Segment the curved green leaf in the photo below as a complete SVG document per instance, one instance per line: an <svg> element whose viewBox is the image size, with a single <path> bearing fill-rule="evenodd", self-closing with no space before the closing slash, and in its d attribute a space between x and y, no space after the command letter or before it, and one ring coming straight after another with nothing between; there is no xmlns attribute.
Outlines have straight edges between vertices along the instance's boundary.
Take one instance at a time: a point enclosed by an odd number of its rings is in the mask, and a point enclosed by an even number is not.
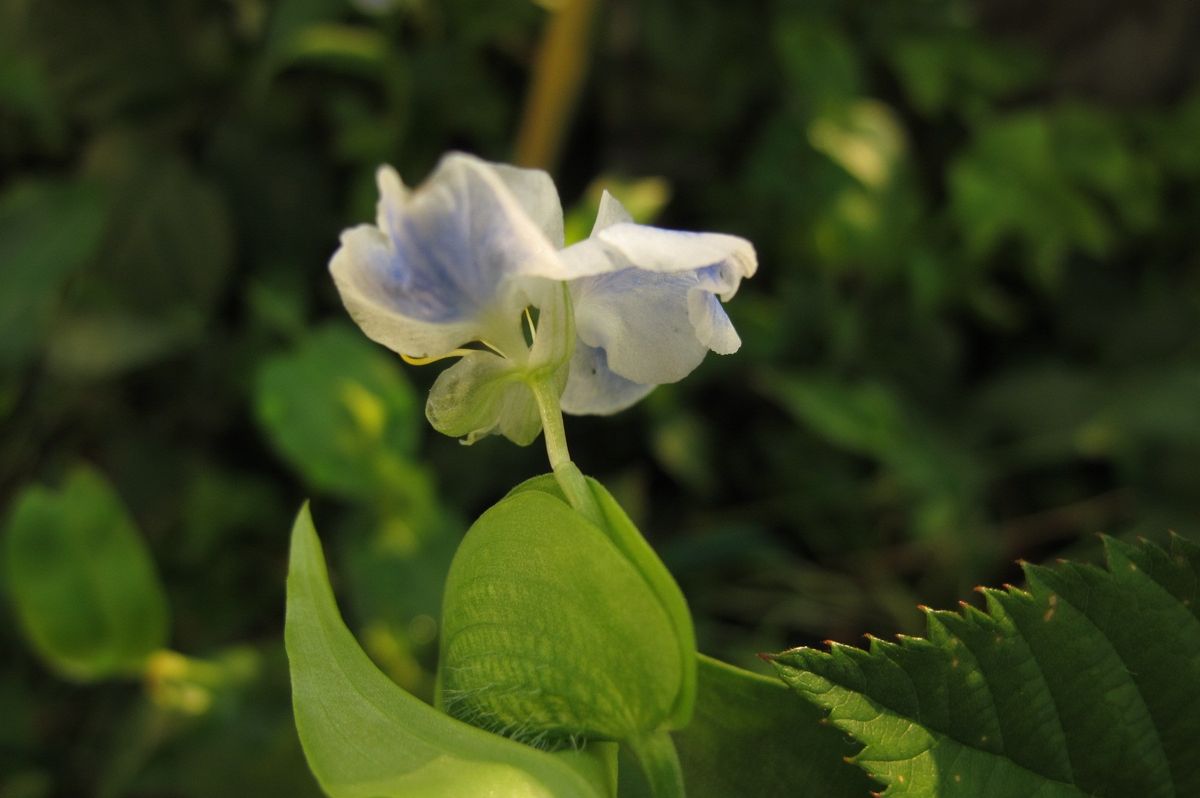
<svg viewBox="0 0 1200 798"><path fill-rule="evenodd" d="M558 746L582 739L632 740L667 727L686 670L667 609L637 567L606 534L557 496L536 489L514 492L484 513L466 535L450 569L443 605L442 659L439 672L443 703L452 714L518 739Z"/></svg>
<svg viewBox="0 0 1200 798"><path fill-rule="evenodd" d="M691 614L681 590L668 569L623 509L602 484L593 478L587 477L587 482L607 522L602 530L638 571L665 610L673 631L681 662L680 687L668 722L671 729L678 729L687 726L691 719L696 699L697 683L696 648L695 634ZM558 482L551 473L525 481L512 490L510 496L529 490L543 491L566 501Z"/></svg>
<svg viewBox="0 0 1200 798"><path fill-rule="evenodd" d="M898 644L872 639L869 651L834 644L830 653L801 648L781 654L775 661L786 682L830 711L831 721L865 746L853 760L889 787L888 796L1175 796L1200 794L1200 612L1200 548L1175 537L1170 553L1147 543L1135 547L1107 538L1108 570L1066 563L1054 568L1025 565L1030 589L985 590L987 613L967 606L961 613L928 611L929 639L901 638Z"/></svg>
<svg viewBox="0 0 1200 798"><path fill-rule="evenodd" d="M106 480L90 468L79 468L72 472L62 489L56 492L37 485L28 488L18 497L8 523L4 550L7 583L21 626L38 654L52 667L69 678L88 680L138 673L149 655L167 643L168 613L165 594L152 561L123 505Z"/></svg>
<svg viewBox="0 0 1200 798"><path fill-rule="evenodd" d="M548 754L464 724L421 702L394 684L369 660L340 617L329 581L322 550L306 506L295 520L290 557L285 641L290 663L296 724L310 766L325 791L334 798L459 798L472 795L502 795L517 798L613 798L612 747L594 746L585 751Z"/></svg>

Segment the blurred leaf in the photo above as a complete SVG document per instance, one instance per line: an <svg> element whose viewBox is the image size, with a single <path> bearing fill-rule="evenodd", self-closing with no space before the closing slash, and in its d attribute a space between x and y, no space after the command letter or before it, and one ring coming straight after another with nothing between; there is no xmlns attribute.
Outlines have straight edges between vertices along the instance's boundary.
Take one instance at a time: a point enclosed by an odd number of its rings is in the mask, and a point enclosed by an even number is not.
<svg viewBox="0 0 1200 798"><path fill-rule="evenodd" d="M105 216L101 196L93 186L81 183L47 182L20 183L9 187L0 198L0 309L0 371L19 367L40 344L66 279L93 256L99 244Z"/></svg>
<svg viewBox="0 0 1200 798"><path fill-rule="evenodd" d="M704 419L672 403L671 412L657 413L657 422L654 427L650 444L657 460L664 470L695 493L702 494L713 491L718 482L713 460L711 435Z"/></svg>
<svg viewBox="0 0 1200 798"><path fill-rule="evenodd" d="M587 238L592 230L603 194L605 190L619 200L637 223L650 224L658 217L671 198L671 184L662 177L648 177L628 179L610 175L600 175L591 182L580 199L573 207L566 209L564 226L565 230L565 240L568 245Z"/></svg>
<svg viewBox="0 0 1200 798"><path fill-rule="evenodd" d="M267 360L258 373L255 401L258 422L281 455L314 487L346 498L367 499L381 498L414 478L415 466L410 463L423 421L417 397L400 372L399 361L390 358L355 331L339 324L327 326L306 336L294 352Z"/></svg>
<svg viewBox="0 0 1200 798"><path fill-rule="evenodd" d="M107 724L103 730L111 752L97 796L114 796L183 794L190 798L224 798L232 786L256 798L317 798L323 794L307 768L292 719L287 663L281 640L275 639L256 647L238 646L218 651L210 658L200 660L165 651L156 655L147 672L147 696L132 705L120 725Z"/></svg>
<svg viewBox="0 0 1200 798"><path fill-rule="evenodd" d="M922 31L910 36L897 37L888 54L910 101L924 115L933 115L950 111L963 112L979 111L983 104L1002 99L1024 88L1040 76L1041 66L1034 54L995 42L969 28L930 33Z"/></svg>
<svg viewBox="0 0 1200 798"><path fill-rule="evenodd" d="M860 94L863 88L859 53L833 17L813 14L787 14L777 21L773 29L775 53L780 60L792 102L808 113L819 113L836 107Z"/></svg>
<svg viewBox="0 0 1200 798"><path fill-rule="evenodd" d="M486 792L548 798L614 798L604 754L594 750L548 754L462 723L417 700L388 680L366 657L338 614L323 556L307 507L298 516L293 532L288 581L288 606L285 638L291 667L296 724L310 765L327 793L334 798L404 798L415 795L450 798Z"/></svg>
<svg viewBox="0 0 1200 798"><path fill-rule="evenodd" d="M1132 229L1143 229L1153 222L1157 214L1157 174L1132 151L1115 119L1078 106L1064 106L1056 109L1021 112L990 120L978 127L972 145L949 166L950 209L962 231L970 257L980 259L993 254L1003 242L1017 240L1033 260L1032 276L1042 285L1054 285L1059 279L1062 261L1075 250L1100 258L1110 253L1118 236L1117 219ZM1107 208L1116 209L1116 221Z"/></svg>
<svg viewBox="0 0 1200 798"><path fill-rule="evenodd" d="M87 467L74 470L59 492L39 486L27 487L16 501L8 521L5 548L8 588L24 632L46 663L70 679L91 680L138 673L149 655L167 643L168 613L164 591L148 553L124 507L103 477Z"/></svg>
<svg viewBox="0 0 1200 798"><path fill-rule="evenodd" d="M1200 791L1200 762L1194 754L1200 721L1200 548L1176 537L1169 552L1149 544L1134 546L1106 538L1108 570L1064 562L1053 568L1025 565L1029 589L984 590L988 612L966 606L961 612L927 611L929 640L903 637L895 644L872 637L869 652L835 643L828 653L800 647L775 658L783 678L801 694L830 711L830 720L864 747L852 760L888 786L887 794L996 796L1175 795Z"/></svg>
<svg viewBox="0 0 1200 798"><path fill-rule="evenodd" d="M839 448L872 458L885 466L921 500L920 512L914 522L917 529L926 534L962 534L960 514L970 511L980 475L976 466L963 450L954 448L938 434L937 429L904 405L896 394L883 385L874 383L844 384L822 377L785 376L768 379L765 385L766 392L803 423Z"/></svg>
<svg viewBox="0 0 1200 798"><path fill-rule="evenodd" d="M281 58L280 68L295 65L313 65L369 77L375 76L384 65L387 53L388 43L381 33L369 28L330 24L312 25L297 33L289 42L285 53Z"/></svg>
<svg viewBox="0 0 1200 798"><path fill-rule="evenodd" d="M1200 151L1193 143L1200 138L1200 93L1194 93L1165 112L1148 120L1152 144L1167 173L1193 178L1200 176Z"/></svg>

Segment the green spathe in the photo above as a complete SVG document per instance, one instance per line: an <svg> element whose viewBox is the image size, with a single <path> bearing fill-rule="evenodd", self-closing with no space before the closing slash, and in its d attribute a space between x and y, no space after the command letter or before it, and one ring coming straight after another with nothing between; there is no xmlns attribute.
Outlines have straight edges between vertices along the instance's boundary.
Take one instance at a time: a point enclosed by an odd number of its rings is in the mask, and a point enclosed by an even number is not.
<svg viewBox="0 0 1200 798"><path fill-rule="evenodd" d="M588 738L633 742L663 730L684 727L690 719L695 695L694 633L681 593L657 557L608 493L594 481L587 482L604 516L604 529L590 522L564 501L552 475L525 482L483 515L469 531L455 559L446 585L440 675L441 701L450 713L521 740L552 747Z"/></svg>
<svg viewBox="0 0 1200 798"><path fill-rule="evenodd" d="M299 513L292 533L285 638L291 671L296 725L310 766L326 793L335 798L459 798L476 795L501 795L516 798L613 798L615 757L611 746L599 744L582 751L547 754L462 723L421 702L390 681L366 656L338 613L320 545L307 506Z"/></svg>

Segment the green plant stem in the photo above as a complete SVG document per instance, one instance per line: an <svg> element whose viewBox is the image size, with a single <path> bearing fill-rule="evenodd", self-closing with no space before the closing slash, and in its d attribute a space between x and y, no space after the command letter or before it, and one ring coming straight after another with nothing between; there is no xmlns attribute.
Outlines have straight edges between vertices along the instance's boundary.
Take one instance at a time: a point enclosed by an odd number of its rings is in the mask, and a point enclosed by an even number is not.
<svg viewBox="0 0 1200 798"><path fill-rule="evenodd" d="M628 741L627 745L641 765L650 787L650 794L655 798L685 798L685 791L682 770L673 741L668 732L663 729L643 737Z"/></svg>
<svg viewBox="0 0 1200 798"><path fill-rule="evenodd" d="M604 525L604 516L583 474L571 460L568 448L560 405L557 394L548 381L533 381L529 383L537 403L543 426L543 435L551 468L564 495L571 506L588 520L600 526Z"/></svg>

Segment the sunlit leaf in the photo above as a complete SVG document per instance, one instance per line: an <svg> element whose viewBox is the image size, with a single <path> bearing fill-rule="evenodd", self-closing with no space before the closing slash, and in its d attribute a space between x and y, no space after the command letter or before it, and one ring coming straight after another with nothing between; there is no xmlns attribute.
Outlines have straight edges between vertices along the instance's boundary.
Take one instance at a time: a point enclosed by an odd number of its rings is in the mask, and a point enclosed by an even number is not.
<svg viewBox="0 0 1200 798"><path fill-rule="evenodd" d="M256 411L259 423L277 449L315 488L349 498L375 498L399 484L426 481L410 461L422 423L418 399L400 372L400 364L344 325L332 325L313 332L303 339L296 351L269 360L259 371L256 390Z"/></svg>
<svg viewBox="0 0 1200 798"><path fill-rule="evenodd" d="M327 793L334 798L458 798L462 796L494 794L524 798L613 798L611 767L604 762L609 753L593 750L551 755L464 724L419 701L388 680L366 656L339 616L322 553L307 507L300 512L293 531L288 583L288 603L285 636L291 668L296 722L309 764Z"/></svg>

